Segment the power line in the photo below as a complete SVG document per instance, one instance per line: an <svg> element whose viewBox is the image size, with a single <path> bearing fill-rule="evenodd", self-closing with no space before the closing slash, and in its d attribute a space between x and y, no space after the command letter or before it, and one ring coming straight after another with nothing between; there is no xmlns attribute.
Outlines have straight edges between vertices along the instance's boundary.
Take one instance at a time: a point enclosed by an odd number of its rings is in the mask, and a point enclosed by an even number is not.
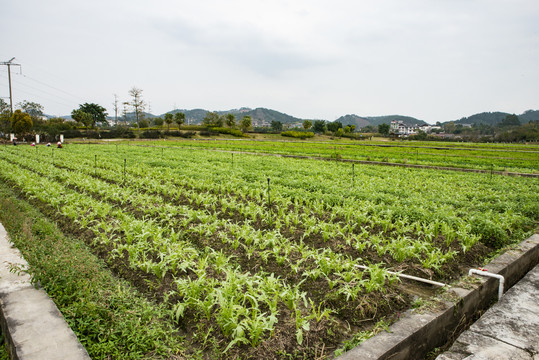
<svg viewBox="0 0 539 360"><path fill-rule="evenodd" d="M32 86L21 82L18 82L14 84L18 86L23 86L41 92L59 99L65 101L66 106L67 104L71 105L73 101L65 98L63 98L57 95L43 90Z"/></svg>
<svg viewBox="0 0 539 360"><path fill-rule="evenodd" d="M32 89L41 93L40 95L27 91L22 91L23 93L33 95L48 101L52 101L57 104L72 107L74 101L79 102L83 101L82 97L75 95L73 92L67 91L59 87L37 78L28 75L21 73L14 75L20 75L18 80L14 76L14 89L20 89L20 86ZM39 69L39 72L48 74L58 80L68 81L49 71L30 62L30 68ZM26 65L27 61L23 61L19 58L16 59L24 63L28 71L28 69ZM4 72L5 71L0 71L0 79ZM32 83L39 86L37 87L31 86ZM43 96L43 94L47 94L49 96ZM45 90L49 88L49 91Z"/></svg>
<svg viewBox="0 0 539 360"><path fill-rule="evenodd" d="M74 105L65 102L61 102L56 99L54 99L38 94L24 90L20 89L17 89L17 91L25 94L33 96L39 98L49 101L55 102L57 104L65 106L72 106Z"/></svg>
<svg viewBox="0 0 539 360"><path fill-rule="evenodd" d="M22 59L18 58L21 62L25 64L25 67L28 69L30 66L30 69L35 68L41 73L43 73L47 74L51 76L57 80L59 80L64 83L71 83L71 79L67 79L60 76L54 73L50 72L48 68L42 67L26 59Z"/></svg>
<svg viewBox="0 0 539 360"><path fill-rule="evenodd" d="M20 92L50 101L52 101L60 105L68 106L72 107L73 103L71 100L63 98L51 93L47 92L24 83L19 82L15 82L13 86L18 92ZM26 87L37 91L42 94L40 94L21 89L19 86ZM43 96L43 93L48 95L52 97ZM0 78L5 78L4 76L0 75Z"/></svg>
<svg viewBox="0 0 539 360"><path fill-rule="evenodd" d="M73 97L77 99L78 101L82 100L81 98L77 96L63 90L47 84L43 82L28 76L28 75L23 74L19 74L26 78L43 85L55 90L61 92L65 94Z"/></svg>

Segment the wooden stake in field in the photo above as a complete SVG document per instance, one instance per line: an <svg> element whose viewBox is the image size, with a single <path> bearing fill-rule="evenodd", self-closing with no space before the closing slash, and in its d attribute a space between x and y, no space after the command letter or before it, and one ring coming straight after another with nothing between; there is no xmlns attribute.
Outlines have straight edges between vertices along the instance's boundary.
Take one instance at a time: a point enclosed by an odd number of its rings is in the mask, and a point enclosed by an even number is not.
<svg viewBox="0 0 539 360"><path fill-rule="evenodd" d="M268 184L268 191L267 189L268 197L268 207L270 210L271 212L271 208L270 193L270 179L268 176L267 180Z"/></svg>
<svg viewBox="0 0 539 360"><path fill-rule="evenodd" d="M267 178L268 184L268 191L267 189L268 197L268 206L270 221L270 226L272 226L271 206L270 193L270 179L269 177Z"/></svg>
<svg viewBox="0 0 539 360"><path fill-rule="evenodd" d="M355 185L355 170L354 172L355 168L354 170L355 166L355 165L353 162L352 167L352 187L356 186Z"/></svg>

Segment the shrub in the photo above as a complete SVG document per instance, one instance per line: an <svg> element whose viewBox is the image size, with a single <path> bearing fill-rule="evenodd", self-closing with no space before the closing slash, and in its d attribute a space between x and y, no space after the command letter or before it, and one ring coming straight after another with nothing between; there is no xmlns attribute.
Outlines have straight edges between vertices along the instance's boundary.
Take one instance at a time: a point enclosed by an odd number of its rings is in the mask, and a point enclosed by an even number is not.
<svg viewBox="0 0 539 360"><path fill-rule="evenodd" d="M369 138L373 138L371 134L353 133L344 133L342 136L342 137L357 140L369 140Z"/></svg>
<svg viewBox="0 0 539 360"><path fill-rule="evenodd" d="M187 138L191 138L195 136L197 132L193 131L184 131L186 132L178 131L167 131L163 134L166 136L169 136Z"/></svg>
<svg viewBox="0 0 539 360"><path fill-rule="evenodd" d="M151 139L157 139L162 137L162 135L160 131L158 130L146 130L141 133L140 138Z"/></svg>
<svg viewBox="0 0 539 360"><path fill-rule="evenodd" d="M309 132L291 131L286 131L281 133L281 136L304 139L314 137L314 133L313 132Z"/></svg>
<svg viewBox="0 0 539 360"><path fill-rule="evenodd" d="M201 131L208 129L204 126L202 125L182 125L181 128L183 130L200 131Z"/></svg>
<svg viewBox="0 0 539 360"><path fill-rule="evenodd" d="M115 138L135 138L135 133L134 135L133 131L126 127L117 127L111 129L107 131L102 131L101 133L101 137L104 138L108 139Z"/></svg>
<svg viewBox="0 0 539 360"><path fill-rule="evenodd" d="M200 131L199 135L200 134L202 136L206 136L206 137L210 136L214 136L218 135L218 133L210 130L203 130L205 131Z"/></svg>
<svg viewBox="0 0 539 360"><path fill-rule="evenodd" d="M74 138L83 137L83 135L81 131L77 129L72 129L74 130L67 130L62 133L63 134L65 138Z"/></svg>
<svg viewBox="0 0 539 360"><path fill-rule="evenodd" d="M232 135L238 137L244 137L246 136L241 130L229 128L221 127L213 127L212 126L211 131L223 134L227 134Z"/></svg>

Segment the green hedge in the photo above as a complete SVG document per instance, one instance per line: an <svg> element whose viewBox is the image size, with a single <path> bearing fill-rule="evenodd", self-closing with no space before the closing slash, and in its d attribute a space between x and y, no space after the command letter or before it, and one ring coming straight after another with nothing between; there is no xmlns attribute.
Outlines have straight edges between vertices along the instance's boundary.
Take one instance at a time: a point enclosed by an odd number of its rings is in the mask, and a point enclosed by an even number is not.
<svg viewBox="0 0 539 360"><path fill-rule="evenodd" d="M245 137L245 135L241 130L229 128L221 127L212 127L211 130L212 131L223 134L227 134L232 135L238 137Z"/></svg>
<svg viewBox="0 0 539 360"><path fill-rule="evenodd" d="M313 132L309 132L291 131L286 131L281 133L281 136L297 138L303 139L315 137Z"/></svg>

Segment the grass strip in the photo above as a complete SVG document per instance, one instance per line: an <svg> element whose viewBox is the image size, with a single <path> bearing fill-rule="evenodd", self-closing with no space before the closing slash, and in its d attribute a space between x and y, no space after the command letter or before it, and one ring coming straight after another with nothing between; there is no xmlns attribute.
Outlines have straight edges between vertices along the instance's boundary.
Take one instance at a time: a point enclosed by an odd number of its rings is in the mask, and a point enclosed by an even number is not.
<svg viewBox="0 0 539 360"><path fill-rule="evenodd" d="M11 360L9 354L5 341L3 334L2 334L0 330L0 360Z"/></svg>
<svg viewBox="0 0 539 360"><path fill-rule="evenodd" d="M33 276L33 281L44 288L60 310L80 341L93 359L179 359L185 357L184 339L178 334L170 319L170 313L164 306L153 304L130 287L128 283L117 278L108 270L102 260L95 256L85 244L80 240L65 236L58 228L39 211L26 201L20 199L8 185L0 181L0 219L7 231L11 240L21 252L29 264L28 272Z"/></svg>

